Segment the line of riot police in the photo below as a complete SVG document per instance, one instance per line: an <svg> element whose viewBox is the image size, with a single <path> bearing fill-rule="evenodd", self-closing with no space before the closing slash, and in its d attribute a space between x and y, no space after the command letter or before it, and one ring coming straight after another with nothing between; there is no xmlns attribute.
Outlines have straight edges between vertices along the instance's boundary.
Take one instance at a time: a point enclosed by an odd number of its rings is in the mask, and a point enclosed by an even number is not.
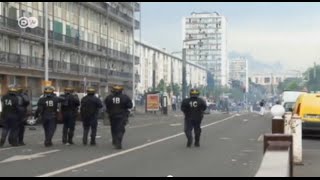
<svg viewBox="0 0 320 180"><path fill-rule="evenodd" d="M98 122L98 111L103 107L102 102L99 98L95 96L96 92L94 88L87 88L87 95L80 100L74 93L74 89L69 87L65 89L65 93L59 97L55 95L53 86L44 88L44 94L39 100L37 104L38 107L35 114L35 118L41 118L45 134L44 146L49 147L53 145L52 140L56 130L58 119L58 109L61 110L63 125L62 144L74 144L73 139L79 105L80 107L80 112L83 128L83 145L87 145L89 132L91 130L91 138L90 145L96 145L96 138ZM14 87L10 87L8 93L1 100L3 109L1 114L1 118L4 122L4 126L1 134L0 147L4 145L7 137L9 133L9 143L13 146L25 145L23 140L24 134L24 122L26 119L26 107L30 104L27 95L23 93L21 88ZM117 85L112 87L112 93L104 99L104 103L110 120L112 141L113 146L117 149L122 149L122 142L125 131L125 127L128 122L130 110L133 106L132 101L128 96L122 93L124 87ZM192 130L194 130L195 140L195 146L200 147L201 124L204 112L207 107L206 102L199 97L200 92L196 89L191 89L189 98L184 99L182 103L181 108L185 116L185 134L187 138L187 147L190 148L193 142Z"/></svg>
<svg viewBox="0 0 320 180"><path fill-rule="evenodd" d="M80 100L76 94L74 94L74 89L71 87L66 87L63 95L58 96L53 92L55 91L54 87L44 87L44 93L37 103L37 109L34 116L35 119L41 119L45 134L44 143L45 147L49 147L53 145L52 140L57 127L59 112L62 116L63 125L62 136L62 144L74 144L73 139L76 125L76 121L79 108L80 108L80 114L83 127L83 137L82 141L84 145L87 145L89 132L91 130L91 138L90 145L96 145L96 138L98 122L98 111L103 107L102 102L99 98L95 96L96 92L95 88L87 88L87 95ZM1 101L2 105L1 120L3 121L3 125L0 143L0 147L3 147L6 141L9 134L8 143L13 146L25 145L24 141L25 123L27 116L27 108L30 103L29 99L26 93L23 93L21 87L12 86L8 88L8 93L2 97ZM117 149L122 149L122 141L125 131L125 127L128 121L129 111L133 106L132 101L128 96L122 93L123 88L122 86L117 85L112 87L112 94L106 97L104 101L111 125L112 144Z"/></svg>

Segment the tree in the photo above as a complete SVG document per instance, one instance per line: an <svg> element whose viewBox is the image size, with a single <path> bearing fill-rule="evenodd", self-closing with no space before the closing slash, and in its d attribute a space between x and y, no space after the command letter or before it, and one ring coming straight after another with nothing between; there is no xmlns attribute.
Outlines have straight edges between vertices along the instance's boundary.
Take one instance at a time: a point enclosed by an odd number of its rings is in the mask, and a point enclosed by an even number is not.
<svg viewBox="0 0 320 180"><path fill-rule="evenodd" d="M172 90L172 86L170 85L169 84L166 88L167 93L170 95L171 95Z"/></svg>
<svg viewBox="0 0 320 180"><path fill-rule="evenodd" d="M165 92L166 88L166 85L163 79L161 79L157 87L157 91L158 90L162 92Z"/></svg>
<svg viewBox="0 0 320 180"><path fill-rule="evenodd" d="M174 82L172 90L174 95L177 96L179 96L181 93L181 86L180 88L179 84L175 83Z"/></svg>
<svg viewBox="0 0 320 180"><path fill-rule="evenodd" d="M319 79L320 75L319 73L320 71L320 67L319 65L315 65L315 66L308 69L304 74L304 77L305 75L307 81L306 84L308 90L313 91L319 91L320 89L320 77Z"/></svg>
<svg viewBox="0 0 320 180"><path fill-rule="evenodd" d="M303 89L304 85L303 80L300 78L286 78L283 82L279 83L278 88L277 86L278 93L281 93L286 90L297 91L299 91Z"/></svg>

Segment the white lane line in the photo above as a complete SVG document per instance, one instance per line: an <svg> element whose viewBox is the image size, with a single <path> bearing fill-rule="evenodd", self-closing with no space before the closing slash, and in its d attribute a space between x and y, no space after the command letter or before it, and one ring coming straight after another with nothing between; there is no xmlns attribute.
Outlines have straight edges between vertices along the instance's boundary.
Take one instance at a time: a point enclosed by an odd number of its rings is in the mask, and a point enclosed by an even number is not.
<svg viewBox="0 0 320 180"><path fill-rule="evenodd" d="M13 156L0 162L1 163L5 163L17 161L26 160L30 160L38 158L45 157L46 154L48 154L60 151L61 150L56 149L58 150L53 150L44 152L36 153L37 154L23 155L19 155Z"/></svg>
<svg viewBox="0 0 320 180"><path fill-rule="evenodd" d="M148 143L142 145L126 150L116 153L105 156L95 159L85 162L65 168L51 172L37 176L38 177L48 177L56 175L69 171L86 166L112 158L118 156L140 149L156 144L167 140L172 139L179 136L184 135L184 132L183 132L175 135L174 135L164 138ZM202 128L208 127L222 122L226 121L236 116L234 115L229 117L212 123L202 126Z"/></svg>
<svg viewBox="0 0 320 180"><path fill-rule="evenodd" d="M183 124L181 123L176 123L175 124L171 124L169 125L174 127L177 126L181 126Z"/></svg>
<svg viewBox="0 0 320 180"><path fill-rule="evenodd" d="M264 135L262 134L258 137L257 141L259 142L263 142Z"/></svg>
<svg viewBox="0 0 320 180"><path fill-rule="evenodd" d="M145 124L141 125L131 126L129 124L128 128L131 129L138 128L147 127L153 125L153 123L148 123L150 124Z"/></svg>
<svg viewBox="0 0 320 180"><path fill-rule="evenodd" d="M231 140L231 138L225 137L222 137L218 139L222 140Z"/></svg>
<svg viewBox="0 0 320 180"><path fill-rule="evenodd" d="M9 148L4 148L0 149L0 153L2 151L18 148L16 147L11 147Z"/></svg>

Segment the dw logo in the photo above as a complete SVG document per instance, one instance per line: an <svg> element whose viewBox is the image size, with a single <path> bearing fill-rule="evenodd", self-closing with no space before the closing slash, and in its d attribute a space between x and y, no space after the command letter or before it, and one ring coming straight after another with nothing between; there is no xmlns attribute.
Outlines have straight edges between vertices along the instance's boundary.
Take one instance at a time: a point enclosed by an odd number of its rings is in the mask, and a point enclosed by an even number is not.
<svg viewBox="0 0 320 180"><path fill-rule="evenodd" d="M28 28L26 27L32 28L36 28L38 25L38 19L35 17L22 17L18 19L18 24L20 28Z"/></svg>

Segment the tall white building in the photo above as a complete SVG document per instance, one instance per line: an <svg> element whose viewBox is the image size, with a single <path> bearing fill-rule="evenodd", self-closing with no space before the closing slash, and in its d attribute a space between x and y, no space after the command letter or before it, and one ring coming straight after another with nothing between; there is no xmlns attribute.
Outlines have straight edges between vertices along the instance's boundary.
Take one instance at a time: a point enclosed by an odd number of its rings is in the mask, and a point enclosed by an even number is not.
<svg viewBox="0 0 320 180"><path fill-rule="evenodd" d="M229 68L230 76L229 74L230 80L239 80L243 84L246 89L246 92L248 92L249 85L248 68L248 63L247 59L243 58L237 58L230 60L230 70Z"/></svg>
<svg viewBox="0 0 320 180"><path fill-rule="evenodd" d="M222 16L216 12L212 13L192 13L191 16L185 17L183 19L183 38L184 46L186 49L186 57L187 61L193 62L202 66L207 67L210 72L214 75L215 84L219 86L224 86L228 85L228 77L229 73L228 71L227 46L227 39L226 18Z"/></svg>

